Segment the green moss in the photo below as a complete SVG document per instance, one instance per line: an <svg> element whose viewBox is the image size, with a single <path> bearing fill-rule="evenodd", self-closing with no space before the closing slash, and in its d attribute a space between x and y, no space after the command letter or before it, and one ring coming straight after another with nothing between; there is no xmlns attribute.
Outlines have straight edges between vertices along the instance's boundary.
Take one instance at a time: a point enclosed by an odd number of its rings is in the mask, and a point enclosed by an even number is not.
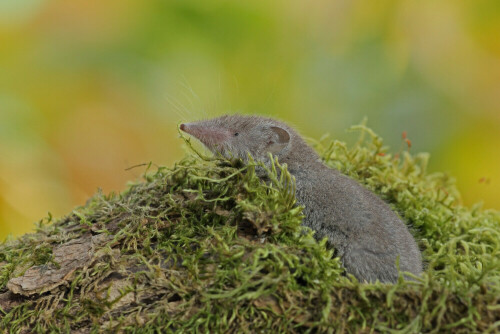
<svg viewBox="0 0 500 334"><path fill-rule="evenodd" d="M172 168L159 167L157 171L145 175L143 182L133 184L123 194L97 194L84 206L52 224L41 224L37 232L0 245L0 328L15 333L28 329L35 332L65 332L78 329L95 331L120 330L143 333L159 331L254 332L266 329L272 332L315 332L319 331L372 332L495 332L500 330L500 218L499 212L463 207L452 179L441 173L427 174L427 154L412 155L405 151L395 155L389 154L378 136L363 126L357 126L363 137L352 149L340 142L326 139L313 143L327 164L358 180L384 198L408 223L422 248L427 267L425 274L415 282L399 281L396 285L362 284L347 276L325 241L317 242L310 231L301 226L301 207L296 207L290 175L278 164L268 172L270 182L264 183L255 175L255 165L244 166L221 160L206 161L189 155ZM88 259L68 276L65 284L27 296L14 296L7 290L7 281L22 275L30 268L58 269L51 251L73 240L93 240Z"/></svg>

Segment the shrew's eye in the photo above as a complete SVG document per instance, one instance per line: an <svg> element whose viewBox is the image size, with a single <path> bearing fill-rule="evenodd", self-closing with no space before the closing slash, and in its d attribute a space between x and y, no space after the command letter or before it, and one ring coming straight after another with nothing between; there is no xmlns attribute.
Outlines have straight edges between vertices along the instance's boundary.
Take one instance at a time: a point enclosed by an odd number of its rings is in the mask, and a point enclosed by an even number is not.
<svg viewBox="0 0 500 334"><path fill-rule="evenodd" d="M238 136L240 134L237 132L233 134L235 135L233 136Z"/></svg>

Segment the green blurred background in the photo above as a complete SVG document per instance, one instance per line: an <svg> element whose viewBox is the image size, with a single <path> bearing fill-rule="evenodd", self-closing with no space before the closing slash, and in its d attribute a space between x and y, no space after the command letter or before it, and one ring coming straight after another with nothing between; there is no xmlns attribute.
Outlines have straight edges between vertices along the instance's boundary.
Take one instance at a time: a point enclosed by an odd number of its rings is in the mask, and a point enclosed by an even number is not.
<svg viewBox="0 0 500 334"><path fill-rule="evenodd" d="M275 116L294 124L305 136L318 138L327 131L340 140L353 140L345 130L368 116L370 126L384 138L394 151L401 150L401 133L406 130L413 143L412 152L427 151L431 153L431 171L445 171L456 178L466 206L483 201L483 207L500 209L500 2L496 0L351 1L335 0L226 1L220 0L160 0L144 1L114 0L98 1L0 0L0 238L27 232L50 211L55 216L66 214L76 205L82 204L100 187L106 192L124 190L127 180L136 180L144 170L140 168L125 171L127 167L151 161L157 164L170 165L185 154L176 130L176 123L229 112L256 113Z"/></svg>

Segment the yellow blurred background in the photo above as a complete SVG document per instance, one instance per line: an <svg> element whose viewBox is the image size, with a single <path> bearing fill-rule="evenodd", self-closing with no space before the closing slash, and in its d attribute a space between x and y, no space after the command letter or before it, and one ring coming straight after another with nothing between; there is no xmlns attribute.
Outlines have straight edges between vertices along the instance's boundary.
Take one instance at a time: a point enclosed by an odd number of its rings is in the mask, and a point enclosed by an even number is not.
<svg viewBox="0 0 500 334"><path fill-rule="evenodd" d="M500 2L496 0L349 1L337 0L262 0L244 1L222 0L152 0L148 1L102 0L0 0L0 241L10 234L15 236L31 230L34 223L51 212L55 217L69 213L74 206L83 204L100 187L106 192L124 190L127 180L136 180L145 169L125 169L142 162L170 165L184 154L176 129L177 122L233 112L256 113L278 117L293 124L306 136L316 138L327 132L342 140L353 140L344 130L367 116L371 127L382 136L395 152L401 148L401 133L406 130L413 143L412 152L427 151L431 153L431 171L445 171L456 178L466 206L482 201L485 208L500 208Z"/></svg>

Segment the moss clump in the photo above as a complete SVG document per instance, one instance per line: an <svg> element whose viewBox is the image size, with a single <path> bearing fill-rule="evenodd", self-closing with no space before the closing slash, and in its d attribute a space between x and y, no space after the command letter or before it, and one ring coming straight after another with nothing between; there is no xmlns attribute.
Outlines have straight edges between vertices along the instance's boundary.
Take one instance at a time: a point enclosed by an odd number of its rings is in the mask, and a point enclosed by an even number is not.
<svg viewBox="0 0 500 334"><path fill-rule="evenodd" d="M443 174L426 174L427 155L403 152L395 156L388 154L380 138L361 125L362 138L352 149L340 142L325 139L314 144L326 163L358 180L384 198L408 222L421 246L427 265L426 273L416 282L399 281L396 285L362 284L347 276L325 241L316 242L311 232L301 226L301 207L296 207L290 175L278 165L268 172L270 182L264 183L256 176L254 165L242 166L221 160L203 161L190 155L171 168L160 168L155 172L146 174L143 182L131 185L125 193L107 195L99 193L66 217L50 224L41 223L36 233L0 245L0 329L14 333L27 332L109 331L152 332L162 331L239 332L387 332L495 332L500 330L500 216L498 212L462 207L453 181Z"/></svg>

